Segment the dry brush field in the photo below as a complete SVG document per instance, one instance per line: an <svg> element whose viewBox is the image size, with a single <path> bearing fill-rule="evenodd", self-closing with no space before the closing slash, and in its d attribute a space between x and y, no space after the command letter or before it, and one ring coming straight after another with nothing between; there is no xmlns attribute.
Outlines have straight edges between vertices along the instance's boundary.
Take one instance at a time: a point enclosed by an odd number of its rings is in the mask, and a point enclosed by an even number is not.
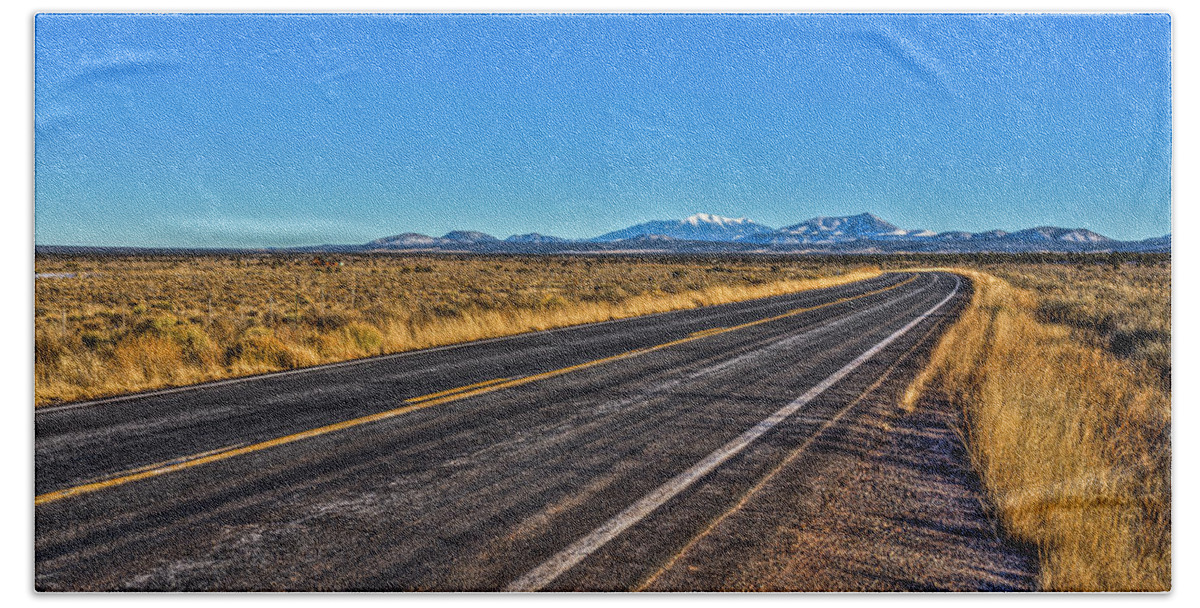
<svg viewBox="0 0 1200 608"><path fill-rule="evenodd" d="M1007 533L1038 548L1043 590L1169 590L1171 585L1171 314L1170 265L1143 265L1061 264L984 266L981 270L959 269L974 280L974 298L960 320L942 339L930 364L905 398L911 406L922 389L932 389L962 409L962 434Z"/></svg>
<svg viewBox="0 0 1200 608"><path fill-rule="evenodd" d="M36 272L73 275L35 280L35 403L40 405L259 373L548 328L768 296L876 276L880 269L912 267L908 260L884 257L797 259L758 258L338 256L315 263L311 256L37 257ZM962 434L1003 527L1009 535L1038 548L1042 588L1050 590L1163 590L1171 587L1170 434L1171 310L1169 261L1123 264L1083 260L1023 263L951 258L926 260L925 266L950 263L974 281L972 300L960 319L942 338L929 364L905 397L911 407L922 394L948 399L960 409Z"/></svg>
<svg viewBox="0 0 1200 608"><path fill-rule="evenodd" d="M814 264L765 260L667 259L620 257L478 257L365 255L316 258L312 256L234 256L114 257L39 256L34 271L51 276L35 280L35 404L42 405L306 366L562 326L762 297L862 279L879 274L878 268L860 263Z"/></svg>

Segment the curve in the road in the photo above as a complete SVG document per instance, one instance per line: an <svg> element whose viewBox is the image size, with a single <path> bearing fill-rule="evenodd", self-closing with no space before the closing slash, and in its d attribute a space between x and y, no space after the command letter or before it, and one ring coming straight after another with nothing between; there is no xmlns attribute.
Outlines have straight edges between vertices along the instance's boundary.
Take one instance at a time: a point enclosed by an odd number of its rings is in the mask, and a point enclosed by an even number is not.
<svg viewBox="0 0 1200 608"><path fill-rule="evenodd" d="M955 276L956 285L951 293L925 312L879 342L791 402L692 466L642 498L605 523L507 586L506 591L538 591L625 530L642 520L649 514L775 427L899 338L940 309L959 292L960 280Z"/></svg>
<svg viewBox="0 0 1200 608"><path fill-rule="evenodd" d="M915 280L914 276L899 283L878 289L816 305L794 309L784 313L728 327L713 328L694 333L689 336L660 344L522 377L509 379L494 379L411 398L405 400L406 405L397 408L298 432L243 446L233 446L180 457L169 461L122 472L107 478L36 495L35 506L67 498L219 461L390 418L434 406L547 379L628 358L635 357L698 340L705 339L872 296L901 287ZM161 392L154 395L165 395L171 392Z"/></svg>
<svg viewBox="0 0 1200 608"><path fill-rule="evenodd" d="M797 448L828 428L861 391L888 373L951 313L957 279L945 274L895 274L827 290L532 335L289 375L52 412L36 417L37 496L129 476L129 480L39 503L35 511L36 582L40 590L160 589L495 590L506 588L629 589L644 581Z"/></svg>

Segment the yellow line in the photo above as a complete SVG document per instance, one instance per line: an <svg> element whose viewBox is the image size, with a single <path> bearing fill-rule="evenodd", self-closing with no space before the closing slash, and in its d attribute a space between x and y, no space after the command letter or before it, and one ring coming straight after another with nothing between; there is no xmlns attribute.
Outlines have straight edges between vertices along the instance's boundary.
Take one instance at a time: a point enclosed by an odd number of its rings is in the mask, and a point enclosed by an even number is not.
<svg viewBox="0 0 1200 608"><path fill-rule="evenodd" d="M408 403L417 403L443 396L464 392L471 389L503 382L509 380L509 378L498 378L458 387L407 399L403 402Z"/></svg>
<svg viewBox="0 0 1200 608"><path fill-rule="evenodd" d="M723 327L716 327L718 328L713 328L702 330L689 334L689 337L694 338L706 337L706 336L721 332L727 328Z"/></svg>
<svg viewBox="0 0 1200 608"><path fill-rule="evenodd" d="M410 399L417 402L394 409L348 420L217 453L198 454L167 465L68 488L35 496L35 506L82 494L96 491L254 452L405 414L414 411L475 396L522 385L580 370L656 351L708 337L734 331L885 292L914 281L918 277L914 276L902 282L888 287L814 306L790 311L779 315L724 328L714 328L711 332L687 337L646 348L629 351L615 355L537 374L511 379L497 379Z"/></svg>
<svg viewBox="0 0 1200 608"><path fill-rule="evenodd" d="M316 428L237 448L191 459L161 467L47 493L35 497L35 505L39 505L76 495L93 492L103 489L173 472L254 452L345 429L393 417L435 405L442 400L434 400L425 403L407 406Z"/></svg>

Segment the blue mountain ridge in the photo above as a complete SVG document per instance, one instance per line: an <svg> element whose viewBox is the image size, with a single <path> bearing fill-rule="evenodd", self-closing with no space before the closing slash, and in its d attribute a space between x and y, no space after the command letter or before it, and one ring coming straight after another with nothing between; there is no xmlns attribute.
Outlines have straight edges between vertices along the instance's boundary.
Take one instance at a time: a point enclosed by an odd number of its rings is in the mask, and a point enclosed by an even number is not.
<svg viewBox="0 0 1200 608"><path fill-rule="evenodd" d="M731 218L705 213L698 213L681 220L663 220L649 221L587 239L573 240L533 233L510 236L503 240L479 231L452 231L441 237L412 233L404 233L375 240L363 246L369 249L432 249L503 250L529 248L534 251L617 250L626 247L641 249L658 247L673 250L735 251L782 250L861 252L895 251L954 252L977 251L1143 251L1170 252L1171 235L1136 241L1117 241L1087 229L1042 226L1011 232L996 230L975 233L964 231L935 232L918 229L904 229L871 213L843 216L821 216L777 229L743 218Z"/></svg>

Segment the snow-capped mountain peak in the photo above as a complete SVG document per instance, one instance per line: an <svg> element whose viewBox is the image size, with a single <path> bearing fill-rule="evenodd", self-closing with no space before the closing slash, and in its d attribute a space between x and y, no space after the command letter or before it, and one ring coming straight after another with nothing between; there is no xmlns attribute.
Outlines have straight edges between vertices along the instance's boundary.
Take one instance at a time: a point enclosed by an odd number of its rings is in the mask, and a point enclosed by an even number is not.
<svg viewBox="0 0 1200 608"><path fill-rule="evenodd" d="M870 213L863 213L855 216L833 217L819 216L798 224L781 228L781 232L800 235L819 235L857 237L880 235L902 235L908 232Z"/></svg>
<svg viewBox="0 0 1200 608"><path fill-rule="evenodd" d="M1055 241L1079 243L1103 243L1112 239L1086 229L1080 228L1071 229L1048 226L1041 226L1015 232L1007 236L1012 239L1030 242L1045 241Z"/></svg>
<svg viewBox="0 0 1200 608"><path fill-rule="evenodd" d="M740 240L751 235L774 231L771 227L756 223L746 218L731 218L705 213L698 213L681 220L661 220L647 222L605 234L591 240L601 242L609 242L653 235L663 236L681 240L712 241L730 242Z"/></svg>
<svg viewBox="0 0 1200 608"><path fill-rule="evenodd" d="M682 222L693 226L698 226L702 224L709 224L723 226L752 224L754 223L744 217L740 218L730 218L712 214L702 213L697 213L682 220Z"/></svg>

